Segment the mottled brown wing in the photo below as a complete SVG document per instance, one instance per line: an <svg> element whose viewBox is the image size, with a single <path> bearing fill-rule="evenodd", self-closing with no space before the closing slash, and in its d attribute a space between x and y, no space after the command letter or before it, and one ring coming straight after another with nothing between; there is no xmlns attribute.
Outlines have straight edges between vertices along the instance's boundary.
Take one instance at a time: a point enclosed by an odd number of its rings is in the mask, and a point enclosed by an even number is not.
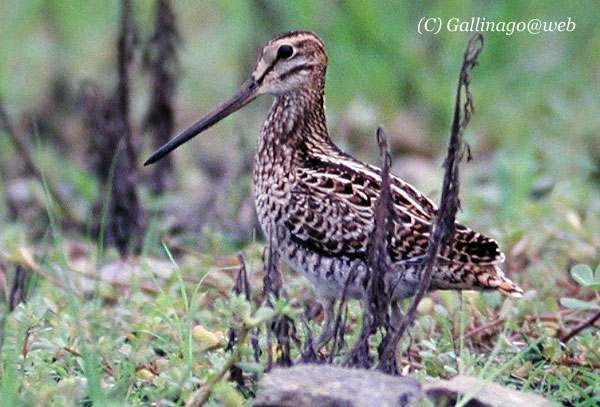
<svg viewBox="0 0 600 407"><path fill-rule="evenodd" d="M380 193L380 178L378 173L373 171L357 172L352 167L342 166L338 162L336 166L326 165L299 169L296 174L296 185L293 190L290 208L286 213L285 225L291 233L293 240L325 255L330 256L365 257L369 238L374 226L374 207ZM422 219L426 215L417 211L417 215L411 215L410 202L398 211L397 221L394 227L395 232L392 241L393 248L390 252L394 262L410 260L425 253L415 242L415 237L421 238L420 242L427 243L428 223ZM393 200L400 205L404 198L396 190Z"/></svg>
<svg viewBox="0 0 600 407"><path fill-rule="evenodd" d="M291 233L292 240L302 244L312 250L330 257L346 256L351 258L362 257L366 254L366 243L372 230L371 214L369 210L358 211L346 202L334 196L322 193L319 189L309 187L305 185L298 185L294 190L292 201L292 209L286 213L285 225Z"/></svg>
<svg viewBox="0 0 600 407"><path fill-rule="evenodd" d="M292 192L292 198L284 221L292 236L293 240L325 255L330 256L365 257L369 238L374 226L374 207L380 193L381 178L379 169L350 159L346 162L329 163L312 160L311 166L298 169L296 175L296 185ZM393 176L392 181L392 197L396 211L393 235L390 242L390 255L393 263L416 262L426 254L430 225L437 212L435 205L412 186ZM496 264L504 260L496 242L457 224L455 236L449 246L444 247L440 254L441 260L454 263Z"/></svg>

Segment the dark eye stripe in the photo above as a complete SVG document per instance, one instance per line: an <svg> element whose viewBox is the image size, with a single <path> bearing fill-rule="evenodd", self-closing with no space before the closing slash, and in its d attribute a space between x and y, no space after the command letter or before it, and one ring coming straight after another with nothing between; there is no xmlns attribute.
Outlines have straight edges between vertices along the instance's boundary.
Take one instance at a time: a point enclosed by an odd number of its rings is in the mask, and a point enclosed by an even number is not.
<svg viewBox="0 0 600 407"><path fill-rule="evenodd" d="M270 64L261 77L256 79L256 82L260 84L266 76L274 67L278 60L285 59L289 58L294 52L293 48L289 45L286 44L279 47L277 53L275 60ZM262 54L261 57L262 59Z"/></svg>
<svg viewBox="0 0 600 407"><path fill-rule="evenodd" d="M271 72L277 61L277 59L275 59L267 68L259 78L256 78L256 82L259 84L261 84L265 77Z"/></svg>
<svg viewBox="0 0 600 407"><path fill-rule="evenodd" d="M301 71L308 71L312 70L314 66L310 64L302 64L304 65L299 65L294 67L288 71L283 73L280 77L280 80L284 80L288 77L292 75Z"/></svg>

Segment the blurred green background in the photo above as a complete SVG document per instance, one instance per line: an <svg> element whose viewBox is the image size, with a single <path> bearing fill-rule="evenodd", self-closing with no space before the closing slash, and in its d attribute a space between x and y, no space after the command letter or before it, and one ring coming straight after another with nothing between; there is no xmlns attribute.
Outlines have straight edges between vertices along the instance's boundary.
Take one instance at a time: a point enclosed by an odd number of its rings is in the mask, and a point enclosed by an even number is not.
<svg viewBox="0 0 600 407"><path fill-rule="evenodd" d="M331 0L172 1L182 39L178 49L180 76L175 98L176 130L181 130L231 94L249 76L262 46L275 35L294 29L310 30L322 37L329 55L326 94L328 123L333 140L344 150L370 163L379 164L375 134L378 124L386 128L391 141L394 171L438 202L459 69L469 32L417 33L418 23L422 17L457 18L485 17L489 21L566 21L569 17L576 25L574 32L485 33L485 46L473 75L474 116L465 136L472 148L473 161L461 165L462 210L459 221L498 240L507 256L506 273L526 291L522 301L503 301L500 296L446 293L428 295L412 333L422 375L449 377L459 371L477 375L492 347L506 348L492 364L503 373L494 380L542 393L567 405L597 405L599 346L599 329L588 329L564 345L558 338L589 316L585 312L573 313L559 299L572 296L597 306L598 292L576 284L568 271L579 262L597 268L600 256L600 2L484 1L336 1ZM44 406L44 399L83 399L62 389L79 389L92 400L101 400L104 389L140 406L170 396L176 406L220 365L228 353L193 350L192 327L201 324L221 335L237 322L228 300L238 267L237 253L247 258L254 291L260 285L262 240L253 212L250 171L255 141L272 100L264 96L172 154L176 165L171 189L157 196L147 186L152 169L141 165L154 147L142 129L151 94L151 76L142 67L144 44L153 32L155 1L133 0L140 42L132 66L131 118L138 146L139 190L148 223L142 254L120 259L113 247L106 250L93 233L106 192L91 169L90 136L86 130L80 94L84 81L95 81L106 95L115 90L120 1L3 0L0 4L0 97L22 134L46 180L54 185L86 228L65 228L61 212L49 202L42 183L28 172L5 131L0 133L0 286L6 300L17 263L34 272L27 304L9 314L7 301L0 303L0 325L7 321L0 389L3 403L14 395L12 405L24 405L17 396ZM298 308L315 301L307 282L285 269L287 299ZM468 328L492 327L470 337L460 358L455 354L456 320ZM544 339L543 347L525 353L515 367L505 362L537 339ZM355 304L352 326L359 326L360 307ZM155 377L145 369L160 364L162 370ZM180 266L174 268L165 251L171 250ZM82 376L86 381L65 382L62 378ZM71 291L87 294L82 301ZM466 308L467 319L456 316Z"/></svg>
<svg viewBox="0 0 600 407"><path fill-rule="evenodd" d="M466 136L473 149L474 161L463 166L463 210L459 220L496 237L511 254L508 265L521 273L528 267L543 275L549 267L566 280L566 267L576 261L598 262L600 242L600 196L599 192L600 133L600 3L594 1L566 3L473 1L397 2L224 0L174 3L182 41L179 50L181 76L176 95L176 128L180 130L233 92L251 71L262 46L274 35L293 29L314 30L325 42L329 55L326 92L328 122L333 139L348 152L373 163L378 164L374 135L377 125L385 125L391 137L394 157L394 170L438 201L441 178L441 163L446 150L457 79L462 53L470 34L443 30L437 35L416 32L421 17L457 18L484 17L489 21L566 21L568 17L577 24L574 32L513 33L485 33L485 48L473 76L472 90L477 111ZM76 97L83 81L92 79L108 91L116 85L116 57L115 46L119 17L119 1L57 1L25 0L3 3L0 30L0 93L14 118L43 118L31 139L40 163L49 178L59 181L82 218L90 216L92 202L102 192L86 167L86 138ZM266 96L175 153L177 186L159 202L144 194L145 207L156 208L175 202L177 211L190 218L201 217L197 203L214 192L214 179L205 174L214 163L247 162L270 102ZM149 76L140 67L141 49L133 68L132 113L135 134L142 141L141 122L150 98ZM250 180L246 173L238 174L223 195L229 216L249 217L247 211L240 215L243 200L250 195ZM141 40L152 33L154 2L137 0L133 6ZM6 186L19 174L11 167L20 165L6 136L0 143ZM202 241L201 228L212 222L200 221L190 227ZM141 161L154 147L143 141ZM56 138L44 138L53 131Z"/></svg>

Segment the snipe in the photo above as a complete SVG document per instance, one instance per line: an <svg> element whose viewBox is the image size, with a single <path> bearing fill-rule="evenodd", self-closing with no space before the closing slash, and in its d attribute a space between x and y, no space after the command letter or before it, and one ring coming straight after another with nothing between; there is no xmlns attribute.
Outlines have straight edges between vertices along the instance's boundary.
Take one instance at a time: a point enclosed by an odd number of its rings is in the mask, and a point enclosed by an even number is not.
<svg viewBox="0 0 600 407"><path fill-rule="evenodd" d="M262 94L272 94L275 98L258 140L254 162L254 195L258 218L265 234L271 240L292 268L307 275L325 304L326 316L325 328L318 341L319 345L327 341L331 333L328 322L332 314L333 302L341 296L348 275L353 268L359 271L349 290L351 297L361 298L365 290L367 244L374 225L374 207L380 193L381 170L357 160L341 151L330 139L325 121L324 104L324 87L327 58L322 41L310 32L294 31L273 38L263 49L252 75L233 96L155 152L144 164L152 163ZM388 272L395 283L394 297L398 299L412 296L416 288L428 242L430 226L436 215L436 205L412 186L397 177L392 177L392 195L397 215L393 228L394 233L389 242L389 253L394 268ZM455 235L450 246L443 249L431 282L431 289L454 289L497 290L513 296L521 296L522 290L504 275L499 266L505 259L496 242L461 225L456 225Z"/></svg>

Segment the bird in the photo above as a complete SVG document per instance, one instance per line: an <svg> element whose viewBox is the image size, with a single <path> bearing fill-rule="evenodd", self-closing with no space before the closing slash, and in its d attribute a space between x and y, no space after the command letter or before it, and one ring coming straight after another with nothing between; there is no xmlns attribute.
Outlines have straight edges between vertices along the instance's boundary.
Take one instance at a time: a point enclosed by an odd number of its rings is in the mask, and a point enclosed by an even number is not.
<svg viewBox="0 0 600 407"><path fill-rule="evenodd" d="M154 163L176 148L262 95L273 95L274 99L257 141L253 165L254 200L258 219L265 236L291 268L306 275L313 284L324 309L325 318L320 336L315 340L317 349L327 343L333 335L331 325L335 301L341 298L348 280L347 294L352 298L364 299L369 276L367 254L370 237L375 227L374 213L376 203L381 192L382 172L380 168L357 160L337 147L330 137L326 124L324 97L327 56L323 42L316 34L306 31L291 31L272 38L262 49L254 70L237 92L151 155L144 165ZM388 243L390 269L385 272L394 283L392 299L398 300L414 296L418 285L432 227L439 208L414 186L391 174L391 199L395 214ZM439 252L429 289L458 290L495 290L514 297L520 297L524 291L507 277L499 266L506 260L496 241L457 223L453 236ZM352 282L347 278L354 269Z"/></svg>

